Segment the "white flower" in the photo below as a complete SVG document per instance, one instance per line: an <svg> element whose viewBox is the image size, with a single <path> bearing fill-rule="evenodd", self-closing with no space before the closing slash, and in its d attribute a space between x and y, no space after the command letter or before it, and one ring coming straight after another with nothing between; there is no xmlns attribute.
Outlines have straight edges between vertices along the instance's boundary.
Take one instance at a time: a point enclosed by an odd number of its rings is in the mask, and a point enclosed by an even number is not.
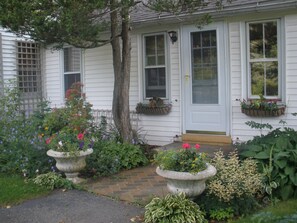
<svg viewBox="0 0 297 223"><path fill-rule="evenodd" d="M58 145L59 143L59 147L60 145L62 148L63 144L62 141L59 141Z"/></svg>

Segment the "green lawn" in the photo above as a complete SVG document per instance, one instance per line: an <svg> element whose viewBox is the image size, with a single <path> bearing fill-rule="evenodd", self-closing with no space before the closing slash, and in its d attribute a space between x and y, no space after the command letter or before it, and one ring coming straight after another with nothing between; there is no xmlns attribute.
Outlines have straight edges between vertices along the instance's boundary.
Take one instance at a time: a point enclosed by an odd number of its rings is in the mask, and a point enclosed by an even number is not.
<svg viewBox="0 0 297 223"><path fill-rule="evenodd" d="M297 222L297 200L295 199L296 200L291 200L279 202L273 206L270 206L252 215L248 216L245 218L239 219L235 221L230 222L233 223L283 223L293 223Z"/></svg>
<svg viewBox="0 0 297 223"><path fill-rule="evenodd" d="M0 206L3 207L17 204L25 200L26 200L38 197L47 194L51 191L44 188L40 187L36 185L32 182L26 182L23 177L17 176L10 176L2 174L0 174Z"/></svg>

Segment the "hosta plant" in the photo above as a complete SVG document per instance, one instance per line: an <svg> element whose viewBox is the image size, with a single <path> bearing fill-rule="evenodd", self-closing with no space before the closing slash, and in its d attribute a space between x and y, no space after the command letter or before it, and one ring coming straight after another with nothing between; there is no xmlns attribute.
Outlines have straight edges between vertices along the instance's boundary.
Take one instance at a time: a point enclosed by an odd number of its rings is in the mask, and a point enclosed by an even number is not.
<svg viewBox="0 0 297 223"><path fill-rule="evenodd" d="M266 135L258 136L248 142L241 145L242 152L241 155L244 159L248 157L255 159L259 162L259 167L261 171L265 174L265 179L266 191L269 195L273 194L274 197L281 199L286 200L290 198L297 198L297 133L294 129L288 128L281 129L279 128L272 131Z"/></svg>
<svg viewBox="0 0 297 223"><path fill-rule="evenodd" d="M185 194L181 193L182 194L175 195L169 194L163 198L158 198L160 197L153 198L149 204L145 206L146 211L145 212L145 223L176 223L203 223L207 222L204 217L204 213L200 209L198 205L192 201L186 198Z"/></svg>

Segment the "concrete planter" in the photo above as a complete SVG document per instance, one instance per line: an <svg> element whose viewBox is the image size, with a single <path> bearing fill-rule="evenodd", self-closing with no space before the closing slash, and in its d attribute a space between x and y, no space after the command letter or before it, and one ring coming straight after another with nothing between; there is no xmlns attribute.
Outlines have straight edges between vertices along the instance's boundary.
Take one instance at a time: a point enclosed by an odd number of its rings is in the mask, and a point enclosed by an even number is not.
<svg viewBox="0 0 297 223"><path fill-rule="evenodd" d="M85 160L87 155L93 153L93 149L88 149L85 151L81 151L77 154L73 155L68 152L58 152L53 150L49 150L47 151L47 155L54 158L56 161L56 168L65 173L67 179L72 181L74 183L78 183L82 182L82 179L78 177L79 171L80 171L85 168L86 164Z"/></svg>
<svg viewBox="0 0 297 223"><path fill-rule="evenodd" d="M181 192L185 193L187 197L193 198L201 194L205 189L206 185L205 186L205 181L209 178L215 175L217 171L215 167L209 164L207 164L207 169L204 170L195 174L190 173L186 172L180 172L167 170L163 170L158 167L157 166L156 173L159 175L163 177L167 180L167 187L170 192L174 194L177 194Z"/></svg>

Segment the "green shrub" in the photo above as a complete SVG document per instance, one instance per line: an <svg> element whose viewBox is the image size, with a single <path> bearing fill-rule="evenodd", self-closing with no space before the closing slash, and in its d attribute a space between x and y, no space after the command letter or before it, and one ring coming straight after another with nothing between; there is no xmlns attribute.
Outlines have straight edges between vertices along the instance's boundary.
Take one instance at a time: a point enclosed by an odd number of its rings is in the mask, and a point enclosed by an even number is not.
<svg viewBox="0 0 297 223"><path fill-rule="evenodd" d="M210 218L216 220L220 221L225 220L232 219L234 216L234 210L231 208L229 207L224 209L222 208L218 209L210 210Z"/></svg>
<svg viewBox="0 0 297 223"><path fill-rule="evenodd" d="M198 205L192 201L186 198L185 194L181 194L177 195L168 194L165 198L159 198L157 197L152 199L152 200L149 204L145 206L146 211L145 212L145 223L160 223L158 222L167 223L186 223L184 222L191 223L203 223L208 221L204 217L204 213L200 209Z"/></svg>
<svg viewBox="0 0 297 223"><path fill-rule="evenodd" d="M263 186L262 181L263 177L257 170L257 163L251 159L247 159L240 162L237 151L231 152L229 153L228 158L225 158L222 151L214 153L214 157L211 161L211 164L215 166L217 170L217 174L212 178L210 180L208 186L208 193L216 196L220 200L224 202L230 202L232 199L247 196L254 196L262 190Z"/></svg>
<svg viewBox="0 0 297 223"><path fill-rule="evenodd" d="M223 151L220 151L215 153L213 158L210 163L215 166L217 170L217 174L208 181L206 191L199 197L198 197L196 202L204 209L209 216L212 213L218 212L220 210L227 210L231 209L235 216L249 213L259 207L256 197L261 193L263 186L262 182L263 176L258 171L256 162L250 159L240 161L236 151L229 153L228 158L224 157Z"/></svg>
<svg viewBox="0 0 297 223"><path fill-rule="evenodd" d="M147 164L148 160L141 150L139 146L134 145L125 143L117 143L113 141L96 141L93 147L94 152L89 156L87 158L87 170L86 168L87 173L93 174L99 176L105 176L114 174L118 172L122 169L130 169L138 166Z"/></svg>
<svg viewBox="0 0 297 223"><path fill-rule="evenodd" d="M266 192L270 195L272 195L280 199L286 200L289 198L297 198L297 168L296 170L297 162L297 132L293 129L289 128L285 128L282 130L278 128L265 135L254 137L254 139L240 145L240 148L242 151L240 155L244 158L250 157L257 160L260 164L259 167L266 177L265 178Z"/></svg>
<svg viewBox="0 0 297 223"><path fill-rule="evenodd" d="M11 174L22 174L29 177L35 176L37 172L41 173L49 171L52 160L47 157L44 145L41 141L38 132L42 122L43 116L42 108L45 110L46 104L40 107L41 111L37 112L33 115L27 118L20 109L21 105L20 94L18 90L12 86L6 86L5 84L4 93L0 98L0 172Z"/></svg>
<svg viewBox="0 0 297 223"><path fill-rule="evenodd" d="M74 189L76 186L70 181L64 178L60 175L56 173L52 172L50 172L48 173L39 175L33 179L32 180L35 184L45 188L51 190L59 188L70 189Z"/></svg>

